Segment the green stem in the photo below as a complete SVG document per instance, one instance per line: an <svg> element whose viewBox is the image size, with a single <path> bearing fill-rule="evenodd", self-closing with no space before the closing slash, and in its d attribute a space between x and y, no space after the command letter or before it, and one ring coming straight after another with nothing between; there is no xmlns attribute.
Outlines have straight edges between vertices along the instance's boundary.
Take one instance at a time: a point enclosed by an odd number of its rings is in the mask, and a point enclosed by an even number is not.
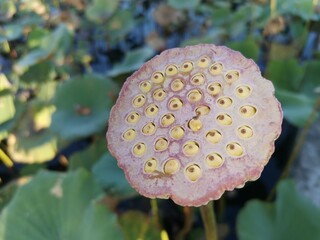
<svg viewBox="0 0 320 240"><path fill-rule="evenodd" d="M157 199L151 199L150 204L151 204L151 208L152 218L154 224L159 227L160 226L159 215L159 211L158 206Z"/></svg>
<svg viewBox="0 0 320 240"><path fill-rule="evenodd" d="M214 210L213 207L213 201L211 201L206 205L204 205L200 207L201 216L204 224L205 232L206 236L206 240L216 240L218 239L217 228Z"/></svg>

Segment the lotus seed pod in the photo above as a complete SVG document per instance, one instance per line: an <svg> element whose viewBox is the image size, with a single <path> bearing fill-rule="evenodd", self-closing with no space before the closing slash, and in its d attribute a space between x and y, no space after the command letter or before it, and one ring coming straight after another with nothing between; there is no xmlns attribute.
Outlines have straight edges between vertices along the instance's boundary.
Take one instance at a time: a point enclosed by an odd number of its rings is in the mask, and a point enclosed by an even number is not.
<svg viewBox="0 0 320 240"><path fill-rule="evenodd" d="M167 50L146 63L125 82L115 105L111 110L107 134L108 148L118 161L119 167L123 169L130 184L142 195L152 198L170 198L178 204L184 206L198 206L206 204L211 200L219 199L224 192L239 187L243 187L246 182L258 179L274 150L274 142L281 132L282 114L280 105L274 95L274 88L271 82L263 78L256 64L239 53L228 48L207 44Z"/></svg>

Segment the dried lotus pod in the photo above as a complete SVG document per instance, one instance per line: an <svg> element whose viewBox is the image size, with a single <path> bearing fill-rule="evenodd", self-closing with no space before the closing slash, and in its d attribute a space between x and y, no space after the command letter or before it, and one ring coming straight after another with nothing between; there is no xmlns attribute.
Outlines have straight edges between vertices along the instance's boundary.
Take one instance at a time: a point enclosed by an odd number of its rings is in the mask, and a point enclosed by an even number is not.
<svg viewBox="0 0 320 240"><path fill-rule="evenodd" d="M207 44L167 50L147 62L124 83L118 99L110 114L107 136L108 148L118 161L119 167L123 169L130 184L141 194L150 198L170 198L181 206L199 206L220 198L223 193L244 186L245 182L258 179L274 150L274 142L281 132L282 112L280 105L274 95L274 88L271 82L262 77L258 67L252 60L246 58L241 54L226 47ZM141 88L143 83L151 84L151 87ZM146 126L152 126L152 131L146 133ZM156 112L151 114L151 105Z"/></svg>

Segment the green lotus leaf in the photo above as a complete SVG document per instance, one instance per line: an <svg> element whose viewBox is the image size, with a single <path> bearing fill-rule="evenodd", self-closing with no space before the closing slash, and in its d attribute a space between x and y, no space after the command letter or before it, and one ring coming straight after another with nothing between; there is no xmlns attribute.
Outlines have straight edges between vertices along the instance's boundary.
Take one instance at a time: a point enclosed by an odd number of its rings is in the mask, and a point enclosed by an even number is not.
<svg viewBox="0 0 320 240"><path fill-rule="evenodd" d="M228 46L233 49L241 52L245 57L250 58L251 58L256 61L258 60L259 50L258 44L256 42L253 38L249 37L243 41L235 42L231 42Z"/></svg>
<svg viewBox="0 0 320 240"><path fill-rule="evenodd" d="M154 223L150 217L141 212L137 211L128 211L122 214L121 215L119 221L121 225L125 235L125 240L134 240L138 239L149 240L158 240L162 239L161 236L161 232L158 226Z"/></svg>
<svg viewBox="0 0 320 240"><path fill-rule="evenodd" d="M47 51L43 49L37 49L30 51L27 55L23 56L14 66L14 70L19 74L23 74L28 68L47 59L50 53Z"/></svg>
<svg viewBox="0 0 320 240"><path fill-rule="evenodd" d="M59 87L53 100L56 107L56 111L53 115L51 130L57 133L62 138L68 140L84 137L86 137L101 131L105 128L111 107L114 103L118 88L111 80L94 74L90 74L83 76L74 78L61 84L60 89Z"/></svg>
<svg viewBox="0 0 320 240"><path fill-rule="evenodd" d="M54 79L55 75L54 66L53 62L49 60L45 60L43 61L35 64L31 66L21 75L20 79L25 83L42 83L47 82Z"/></svg>
<svg viewBox="0 0 320 240"><path fill-rule="evenodd" d="M40 28L36 27L38 28L34 28L28 35L27 44L29 48L33 48L41 46L42 42L45 36L46 37L50 32L46 29Z"/></svg>
<svg viewBox="0 0 320 240"><path fill-rule="evenodd" d="M70 158L69 170L75 170L79 168L84 168L88 170L91 170L92 166L98 161L107 150L106 146L106 142L104 138L93 142L89 147L84 150L74 153Z"/></svg>
<svg viewBox="0 0 320 240"><path fill-rule="evenodd" d="M93 0L91 4L89 4L87 8L85 13L87 18L92 21L100 23L103 22L109 18L114 12L117 8L119 4L119 0Z"/></svg>
<svg viewBox="0 0 320 240"><path fill-rule="evenodd" d="M15 40L21 37L23 33L23 26L19 24L12 23L10 24L6 25L2 28L4 29L0 29L0 43L2 43L6 41L10 41Z"/></svg>
<svg viewBox="0 0 320 240"><path fill-rule="evenodd" d="M115 76L132 72L136 70L141 67L142 64L147 60L152 57L154 53L153 49L152 49L148 47L144 47L137 49L127 52L124 59L121 63L114 65L113 69L107 74L112 77Z"/></svg>
<svg viewBox="0 0 320 240"><path fill-rule="evenodd" d="M97 163L93 166L92 171L94 175L97 180L106 191L110 194L121 197L130 197L136 195L137 193L128 183L123 172L117 165L117 160L112 157L110 153L105 153Z"/></svg>
<svg viewBox="0 0 320 240"><path fill-rule="evenodd" d="M16 13L16 7L14 2L10 0L0 0L0 21L7 21L11 20L12 16Z"/></svg>
<svg viewBox="0 0 320 240"><path fill-rule="evenodd" d="M293 181L291 180L283 180L277 188L277 198L275 203L268 203L257 200L253 200L246 204L244 208L239 213L237 221L237 232L240 240L268 240L272 239L291 240L298 240L302 239L309 240L320 239L320 223L318 220L320 217L320 209L313 204L310 200L305 197L297 190Z"/></svg>
<svg viewBox="0 0 320 240"><path fill-rule="evenodd" d="M286 14L288 13L293 15L298 16L305 20L316 20L320 19L318 15L316 15L315 11L316 4L314 4L314 1L304 0L292 0L288 1L284 0L278 0L277 3L277 7L276 5L277 11L281 14Z"/></svg>
<svg viewBox="0 0 320 240"><path fill-rule="evenodd" d="M196 7L200 2L200 0L189 0L187 1L183 0L168 0L168 4L173 7L177 9L191 9Z"/></svg>
<svg viewBox="0 0 320 240"><path fill-rule="evenodd" d="M82 171L73 172L66 174L62 174L45 171L39 173L27 184L19 188L11 202L4 209L0 217L0 239L5 240L23 240L27 239L38 240L45 240L70 239L85 240L92 239L96 240L113 239L123 239L117 220L116 215L111 212L96 199L101 195L102 191L88 172L81 170Z"/></svg>

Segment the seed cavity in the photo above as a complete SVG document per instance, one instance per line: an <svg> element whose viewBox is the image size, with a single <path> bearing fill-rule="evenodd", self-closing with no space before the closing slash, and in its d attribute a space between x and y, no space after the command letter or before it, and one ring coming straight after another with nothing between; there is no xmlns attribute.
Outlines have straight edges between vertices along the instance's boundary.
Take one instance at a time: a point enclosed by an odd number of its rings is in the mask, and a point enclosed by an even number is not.
<svg viewBox="0 0 320 240"><path fill-rule="evenodd" d="M188 127L194 132L200 131L202 128L202 123L200 119L191 119L188 123Z"/></svg>
<svg viewBox="0 0 320 240"><path fill-rule="evenodd" d="M253 131L251 127L247 126L244 125L244 126L239 127L237 130L239 137L244 139L251 138L253 135Z"/></svg>
<svg viewBox="0 0 320 240"><path fill-rule="evenodd" d="M201 116L206 115L210 113L210 107L205 105L201 106L200 106L195 109L195 112L197 116Z"/></svg>
<svg viewBox="0 0 320 240"><path fill-rule="evenodd" d="M227 97L222 97L217 100L219 106L223 108L229 108L227 107L231 106L232 102L233 102L231 98Z"/></svg>
<svg viewBox="0 0 320 240"><path fill-rule="evenodd" d="M170 158L165 162L163 170L165 174L167 174L171 175L178 171L180 166L180 165L177 159L171 158Z"/></svg>
<svg viewBox="0 0 320 240"><path fill-rule="evenodd" d="M172 81L171 86L172 91L179 91L183 89L185 85L183 81L180 79L174 79L176 80Z"/></svg>
<svg viewBox="0 0 320 240"><path fill-rule="evenodd" d="M194 103L195 102L199 101L202 97L202 93L198 90L196 89L192 89L194 90L189 91L187 96L189 101Z"/></svg>
<svg viewBox="0 0 320 240"><path fill-rule="evenodd" d="M235 70L231 70L233 71L229 71L225 76L225 79L228 84L229 82L229 84L234 82L238 80L240 76L240 73L237 71Z"/></svg>
<svg viewBox="0 0 320 240"><path fill-rule="evenodd" d="M243 149L240 144L235 142L230 142L232 143L227 144L226 149L227 153L231 156L241 156L243 153Z"/></svg>
<svg viewBox="0 0 320 240"><path fill-rule="evenodd" d="M154 146L156 151L163 151L167 149L169 144L168 140L165 138L160 138L158 139L157 139Z"/></svg>
<svg viewBox="0 0 320 240"><path fill-rule="evenodd" d="M144 155L146 151L146 145L142 142L138 143L133 147L133 154L136 156L140 157Z"/></svg>
<svg viewBox="0 0 320 240"><path fill-rule="evenodd" d="M177 66L170 64L172 65L168 65L165 70L165 74L168 76L173 76L177 74L178 73L178 69Z"/></svg>
<svg viewBox="0 0 320 240"><path fill-rule="evenodd" d="M221 155L215 152L211 152L213 153L208 154L206 158L206 163L208 166L213 168L217 168L221 167L224 161L224 160Z"/></svg>
<svg viewBox="0 0 320 240"><path fill-rule="evenodd" d="M255 107L250 105L244 105L246 106L242 106L239 111L242 117L248 118L253 116L255 115L257 111Z"/></svg>
<svg viewBox="0 0 320 240"><path fill-rule="evenodd" d="M232 124L232 120L231 116L225 113L221 113L223 114L219 114L216 119L220 124L225 125L230 125Z"/></svg>
<svg viewBox="0 0 320 240"><path fill-rule="evenodd" d="M216 62L217 63L213 63L210 67L209 70L212 75L217 75L221 74L223 70L223 66L222 63Z"/></svg>
<svg viewBox="0 0 320 240"><path fill-rule="evenodd" d="M187 156L193 156L198 153L199 149L199 144L197 142L193 141L189 141L185 143L183 147L183 153Z"/></svg>
<svg viewBox="0 0 320 240"><path fill-rule="evenodd" d="M200 178L201 174L201 168L196 164L192 164L194 165L191 165L186 168L186 172L185 173L188 179L192 181L196 181Z"/></svg>
<svg viewBox="0 0 320 240"><path fill-rule="evenodd" d="M136 136L136 131L133 129L128 129L128 130L124 132L122 136L124 140L130 141L134 139Z"/></svg>
<svg viewBox="0 0 320 240"><path fill-rule="evenodd" d="M158 88L160 89L155 90L153 94L153 98L157 101L161 101L165 99L166 95L166 93L164 89L162 88Z"/></svg>
<svg viewBox="0 0 320 240"><path fill-rule="evenodd" d="M158 162L156 158L151 158L147 159L145 163L144 168L145 173L150 173L154 172L157 168Z"/></svg>
<svg viewBox="0 0 320 240"><path fill-rule="evenodd" d="M209 66L210 62L211 62L209 57L205 56L202 56L198 61L198 63L197 63L200 68L205 68Z"/></svg>
<svg viewBox="0 0 320 240"><path fill-rule="evenodd" d="M206 134L206 140L210 142L215 144L220 142L220 141L222 137L221 131L220 133L218 130L212 130L210 131Z"/></svg>
<svg viewBox="0 0 320 240"><path fill-rule="evenodd" d="M208 84L207 91L210 95L214 96L218 95L221 91L222 87L220 83L211 83L209 86Z"/></svg>
<svg viewBox="0 0 320 240"><path fill-rule="evenodd" d="M155 72L154 74L153 72L151 79L154 83L159 84L163 83L165 79L164 74L161 72Z"/></svg>
<svg viewBox="0 0 320 240"><path fill-rule="evenodd" d="M186 62L185 62L181 65L180 70L182 73L189 73L193 68L193 63L189 61L188 61Z"/></svg>
<svg viewBox="0 0 320 240"><path fill-rule="evenodd" d="M173 98L169 101L169 107L168 105L169 109L170 109L174 111L178 110L179 109L183 106L183 103L181 99L175 97Z"/></svg>
<svg viewBox="0 0 320 240"><path fill-rule="evenodd" d="M237 87L235 92L237 96L237 97L241 98L245 98L249 96L251 93L251 88L248 86L240 86L238 87Z"/></svg>
<svg viewBox="0 0 320 240"><path fill-rule="evenodd" d="M144 81L140 83L139 86L140 90L144 93L146 93L150 91L152 87L151 83L148 81Z"/></svg>
<svg viewBox="0 0 320 240"><path fill-rule="evenodd" d="M205 78L203 74L199 73L197 74L196 74L192 77L190 83L191 81L191 84L198 86L203 84L205 80Z"/></svg>
<svg viewBox="0 0 320 240"><path fill-rule="evenodd" d="M148 135L152 135L156 132L157 128L155 124L152 122L151 122L147 123L147 124L143 126L142 131L143 134Z"/></svg>
<svg viewBox="0 0 320 240"><path fill-rule="evenodd" d="M170 131L170 135L173 139L178 140L182 138L184 136L185 132L184 128L180 126L176 125L178 126L174 126Z"/></svg>
<svg viewBox="0 0 320 240"><path fill-rule="evenodd" d="M127 116L126 121L127 123L134 124L138 122L140 118L140 114L136 112L133 112L131 113Z"/></svg>
<svg viewBox="0 0 320 240"><path fill-rule="evenodd" d="M164 115L163 115L161 119L161 125L165 127L167 127L171 125L175 122L175 118L173 114L168 113Z"/></svg>
<svg viewBox="0 0 320 240"><path fill-rule="evenodd" d="M145 112L146 116L151 117L155 116L158 112L159 111L159 107L158 106L154 104L150 104L150 106L149 104L145 110Z"/></svg>
<svg viewBox="0 0 320 240"><path fill-rule="evenodd" d="M138 108L144 105L146 101L146 97L142 94L137 95L134 99L133 98L132 105L137 108Z"/></svg>

